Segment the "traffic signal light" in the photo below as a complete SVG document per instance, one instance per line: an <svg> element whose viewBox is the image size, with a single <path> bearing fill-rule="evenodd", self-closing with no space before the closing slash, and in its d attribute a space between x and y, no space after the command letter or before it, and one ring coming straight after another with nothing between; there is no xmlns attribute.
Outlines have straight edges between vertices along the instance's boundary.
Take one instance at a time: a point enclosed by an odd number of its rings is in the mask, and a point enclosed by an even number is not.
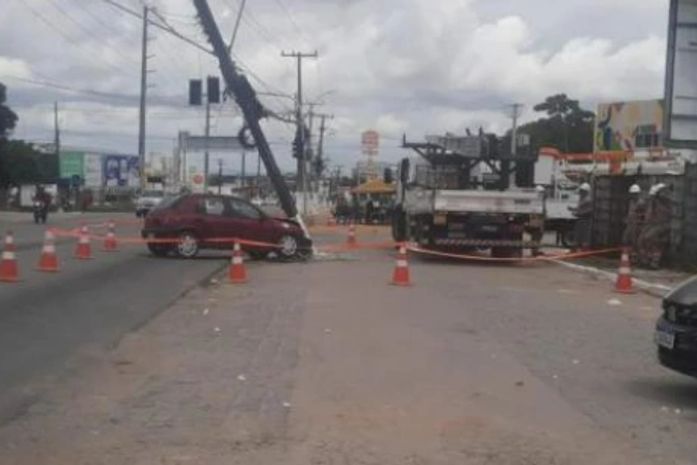
<svg viewBox="0 0 697 465"><path fill-rule="evenodd" d="M209 76L207 79L207 95L209 103L220 103L220 86L218 77L213 77Z"/></svg>
<svg viewBox="0 0 697 465"><path fill-rule="evenodd" d="M189 82L189 105L202 105L202 80L198 79L191 79Z"/></svg>

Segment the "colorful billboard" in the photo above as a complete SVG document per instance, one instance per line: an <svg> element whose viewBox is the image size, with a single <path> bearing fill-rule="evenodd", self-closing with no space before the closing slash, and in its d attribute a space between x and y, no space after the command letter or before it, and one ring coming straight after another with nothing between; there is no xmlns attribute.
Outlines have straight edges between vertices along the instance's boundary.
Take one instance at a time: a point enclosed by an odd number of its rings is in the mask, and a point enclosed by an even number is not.
<svg viewBox="0 0 697 465"><path fill-rule="evenodd" d="M624 151L645 150L663 146L663 131L664 109L663 100L648 100L644 101L619 102L599 105L596 118L595 139L594 152L609 151Z"/></svg>
<svg viewBox="0 0 697 465"><path fill-rule="evenodd" d="M103 158L103 170L106 187L139 187L139 160L137 156L117 155L105 155Z"/></svg>

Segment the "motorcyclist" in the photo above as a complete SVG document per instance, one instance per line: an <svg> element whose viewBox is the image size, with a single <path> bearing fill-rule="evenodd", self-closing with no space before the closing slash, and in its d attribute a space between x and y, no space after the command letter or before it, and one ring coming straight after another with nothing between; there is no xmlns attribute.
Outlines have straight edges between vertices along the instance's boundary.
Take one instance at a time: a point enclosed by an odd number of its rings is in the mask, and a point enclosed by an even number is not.
<svg viewBox="0 0 697 465"><path fill-rule="evenodd" d="M639 253L638 256L639 264L654 269L658 269L660 265L670 241L670 237L672 213L672 199L668 188L665 184L661 183L652 187L649 193L649 199L645 219L645 224L639 235L638 242Z"/></svg>
<svg viewBox="0 0 697 465"><path fill-rule="evenodd" d="M45 223L47 218L48 212L52 199L51 195L47 192L43 186L37 185L35 189L35 193L32 199L34 203L34 214L35 222L38 223L40 222Z"/></svg>
<svg viewBox="0 0 697 465"><path fill-rule="evenodd" d="M623 233L622 242L625 246L631 247L633 254L637 252L638 239L645 220L647 205L646 201L642 196L642 188L637 184L633 184L629 190L629 206L625 222L625 228Z"/></svg>
<svg viewBox="0 0 697 465"><path fill-rule="evenodd" d="M579 188L579 200L576 207L569 207L569 208L577 218L575 225L575 236L578 249L587 249L590 245L590 233L591 221L593 210L593 205L590 193L591 193L591 186L587 183L583 183Z"/></svg>

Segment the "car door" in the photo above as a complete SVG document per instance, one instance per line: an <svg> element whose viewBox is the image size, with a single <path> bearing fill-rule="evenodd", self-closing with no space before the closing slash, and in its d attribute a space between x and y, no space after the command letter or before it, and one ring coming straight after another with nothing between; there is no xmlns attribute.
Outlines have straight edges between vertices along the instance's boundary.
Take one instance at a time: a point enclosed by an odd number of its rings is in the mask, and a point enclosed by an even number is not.
<svg viewBox="0 0 697 465"><path fill-rule="evenodd" d="M229 197L231 198L227 198L229 208L229 212L233 226L238 232L235 237L252 241L265 242L271 242L273 238L268 229L265 215L258 209L250 203L240 199Z"/></svg>
<svg viewBox="0 0 697 465"><path fill-rule="evenodd" d="M202 205L199 205L203 212L203 218L202 237L203 241L209 241L212 239L218 239L226 237L227 223L227 207L223 197L217 196L203 196L201 199Z"/></svg>

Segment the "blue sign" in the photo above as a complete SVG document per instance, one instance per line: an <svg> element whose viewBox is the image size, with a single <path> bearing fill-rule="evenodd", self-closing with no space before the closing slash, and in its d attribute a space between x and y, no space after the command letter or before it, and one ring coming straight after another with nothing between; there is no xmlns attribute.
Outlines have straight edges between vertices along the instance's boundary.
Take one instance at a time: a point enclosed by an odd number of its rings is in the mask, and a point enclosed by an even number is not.
<svg viewBox="0 0 697 465"><path fill-rule="evenodd" d="M137 187L139 184L139 160L137 156L119 155L106 155L103 160L104 166L104 177L106 187Z"/></svg>

